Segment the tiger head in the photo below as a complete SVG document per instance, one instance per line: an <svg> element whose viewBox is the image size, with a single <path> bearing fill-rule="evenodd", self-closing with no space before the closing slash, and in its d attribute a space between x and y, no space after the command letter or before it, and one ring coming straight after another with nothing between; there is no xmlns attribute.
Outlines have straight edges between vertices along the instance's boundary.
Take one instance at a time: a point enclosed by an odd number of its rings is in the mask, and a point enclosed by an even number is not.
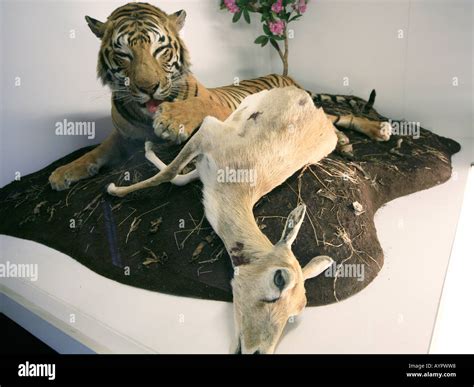
<svg viewBox="0 0 474 387"><path fill-rule="evenodd" d="M169 15L158 8L146 3L129 3L118 8L103 23L86 15L86 20L91 30L102 41L98 59L97 73L103 84L109 86L117 99L127 102L133 101L137 103L151 115L155 112L161 101L173 99L173 95L177 95L179 90L189 71L190 64L188 52L183 42L179 36L179 32L184 24L186 14L184 10Z"/></svg>

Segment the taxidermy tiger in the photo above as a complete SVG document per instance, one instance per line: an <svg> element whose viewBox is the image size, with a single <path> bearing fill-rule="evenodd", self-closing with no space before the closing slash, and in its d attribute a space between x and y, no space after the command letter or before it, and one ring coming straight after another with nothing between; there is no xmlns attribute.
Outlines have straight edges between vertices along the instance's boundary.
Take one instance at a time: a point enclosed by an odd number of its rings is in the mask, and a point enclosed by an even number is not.
<svg viewBox="0 0 474 387"><path fill-rule="evenodd" d="M87 16L86 20L91 30L101 41L97 68L98 78L112 90L112 117L114 129L108 138L98 146L73 162L58 168L50 175L49 182L54 190L65 190L73 183L97 174L102 166L119 161L125 153L127 140L155 140L159 138L177 143L187 140L200 125L206 116L213 116L223 121L234 111L246 96L267 89L292 85L299 86L289 77L273 74L251 80L244 80L239 84L209 89L202 85L191 73L189 55L185 45L178 34L185 22L186 13L182 10L169 15L153 5L145 3L130 3L116 9L104 23ZM363 132L371 138L380 141L388 140L391 128L387 122L372 121L351 115L329 116L338 127L349 128ZM346 137L337 131L341 144L346 145Z"/></svg>

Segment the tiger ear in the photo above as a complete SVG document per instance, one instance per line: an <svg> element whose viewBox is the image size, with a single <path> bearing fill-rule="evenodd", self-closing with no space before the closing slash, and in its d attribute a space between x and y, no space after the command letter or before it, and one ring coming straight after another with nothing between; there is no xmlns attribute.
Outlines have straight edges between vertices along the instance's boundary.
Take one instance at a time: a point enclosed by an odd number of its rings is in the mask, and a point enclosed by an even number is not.
<svg viewBox="0 0 474 387"><path fill-rule="evenodd" d="M186 12L184 10L180 10L170 15L170 17L175 23L178 31L179 31L183 28L185 21L186 16Z"/></svg>
<svg viewBox="0 0 474 387"><path fill-rule="evenodd" d="M100 39L104 36L105 28L105 23L101 22L100 21L95 19L88 16L85 16L86 21L89 27L94 34Z"/></svg>

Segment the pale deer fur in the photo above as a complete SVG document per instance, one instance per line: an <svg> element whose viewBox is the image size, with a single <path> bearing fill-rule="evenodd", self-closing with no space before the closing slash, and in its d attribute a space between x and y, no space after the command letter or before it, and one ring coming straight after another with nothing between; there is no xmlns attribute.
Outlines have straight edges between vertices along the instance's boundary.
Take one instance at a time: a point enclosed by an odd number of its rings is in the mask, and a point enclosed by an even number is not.
<svg viewBox="0 0 474 387"><path fill-rule="evenodd" d="M273 353L284 327L290 316L299 314L306 305L304 281L321 273L333 263L331 258L324 256L313 258L303 269L290 249L305 216L305 207L302 203L289 215L280 241L274 246L256 224L252 210L255 203L263 196L281 184L305 165L317 163L336 148L337 136L333 125L321 108L316 108L308 94L303 90L290 86L260 92L245 98L237 110L223 122L213 117L207 117L200 128L171 163L167 166L153 153L151 143L146 143L146 157L161 170L154 177L127 187L117 187L113 184L109 185L108 192L113 195L123 196L133 191L167 182L182 185L199 178L203 185L203 201L207 219L224 243L235 270L232 282L236 336L233 352L250 353ZM227 171L248 171L247 176L254 176L253 181L222 181L222 172ZM197 157L196 169L186 175L178 175L185 165Z"/></svg>

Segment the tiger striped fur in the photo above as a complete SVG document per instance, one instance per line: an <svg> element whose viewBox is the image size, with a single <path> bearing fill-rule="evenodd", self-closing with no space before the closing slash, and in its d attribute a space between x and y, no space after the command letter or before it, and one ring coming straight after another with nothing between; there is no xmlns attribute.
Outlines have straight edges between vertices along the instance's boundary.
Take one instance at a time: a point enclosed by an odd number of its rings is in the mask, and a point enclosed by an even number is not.
<svg viewBox="0 0 474 387"><path fill-rule="evenodd" d="M291 78L273 74L251 80L243 80L238 84L215 88L206 88L191 74L189 54L178 33L184 24L186 13L182 10L169 15L153 5L145 3L130 3L116 9L104 23L87 16L86 20L91 30L101 41L97 67L98 78L112 90L112 117L114 129L110 136L95 149L69 164L60 167L53 172L48 180L54 190L67 189L72 183L96 174L102 166L121 159L128 139L153 140L159 138L178 143L187 140L208 115L224 120L234 111L245 97L262 90L293 85L299 86ZM390 134L388 124L349 115L337 116L327 115L340 127L358 130L377 140L387 140ZM351 151L346 136L338 131L340 149Z"/></svg>

